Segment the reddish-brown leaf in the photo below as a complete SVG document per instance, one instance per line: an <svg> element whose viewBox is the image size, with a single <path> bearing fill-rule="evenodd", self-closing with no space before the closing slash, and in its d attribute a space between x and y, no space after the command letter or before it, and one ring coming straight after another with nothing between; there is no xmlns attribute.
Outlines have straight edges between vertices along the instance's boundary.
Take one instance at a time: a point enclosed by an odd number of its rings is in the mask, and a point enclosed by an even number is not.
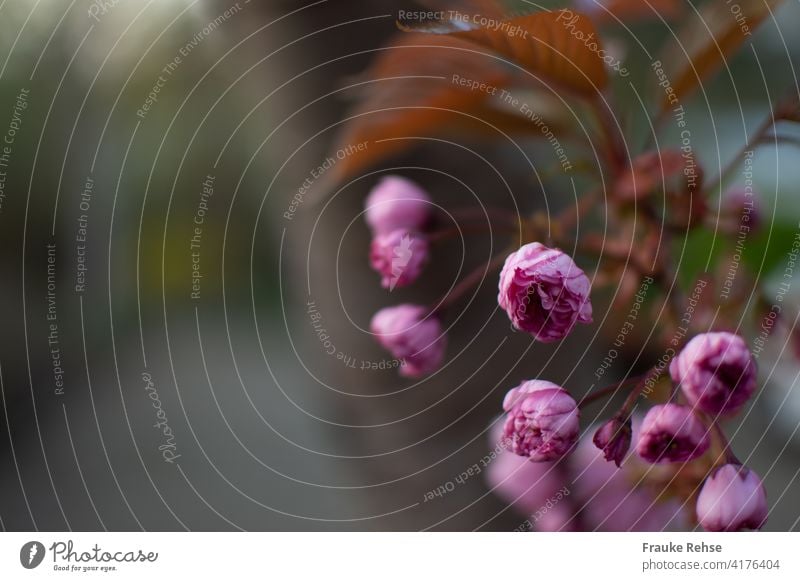
<svg viewBox="0 0 800 581"><path fill-rule="evenodd" d="M491 51L521 66L543 80L556 83L585 95L591 95L604 88L607 82L607 74L601 54L602 44L593 23L588 16L567 9L551 12L539 12L507 19L498 19L487 17L456 18L445 22L430 23L414 27L400 26L405 29L450 36L471 42Z"/></svg>
<svg viewBox="0 0 800 581"><path fill-rule="evenodd" d="M699 8L699 14L692 14L689 22L677 36L668 42L663 52L662 62L676 97L680 99L690 94L722 68L726 60L734 54L779 4L783 0L739 0L735 3L729 3L722 0L709 0ZM666 101L663 107L668 108L670 102Z"/></svg>
<svg viewBox="0 0 800 581"><path fill-rule="evenodd" d="M461 136L465 134L500 137L499 131L510 133L526 132L532 135L541 135L541 130L517 111L496 106L501 89L508 87L513 77L513 71L494 58L482 55L474 45L448 35L402 34L396 42L383 50L364 76L365 84L358 88L359 102L343 125L336 140L335 151L349 148L349 154L335 164L314 187L314 193L328 191L336 184L370 168L386 158L419 144L415 137L455 134ZM471 89L453 81L456 75L484 86ZM353 151L352 145L367 144L361 151ZM560 128L559 124L551 122L551 129L556 133Z"/></svg>

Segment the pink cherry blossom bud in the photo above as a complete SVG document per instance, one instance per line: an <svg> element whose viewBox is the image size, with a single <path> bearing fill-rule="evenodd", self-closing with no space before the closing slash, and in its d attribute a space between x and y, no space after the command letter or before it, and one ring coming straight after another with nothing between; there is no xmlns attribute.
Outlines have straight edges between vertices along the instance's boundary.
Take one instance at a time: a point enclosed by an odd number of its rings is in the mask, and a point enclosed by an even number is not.
<svg viewBox="0 0 800 581"><path fill-rule="evenodd" d="M382 179L367 197L365 205L366 220L374 234L388 233L397 229L421 230L432 215L433 206L428 195L418 186L409 180L396 176L389 176Z"/></svg>
<svg viewBox="0 0 800 581"><path fill-rule="evenodd" d="M385 308L374 314L371 323L371 330L376 336L379 343L401 362L398 372L404 377L417 378L431 374L442 365L446 344L446 337L443 333L439 319L423 306L405 304L397 306Z"/></svg>
<svg viewBox="0 0 800 581"><path fill-rule="evenodd" d="M412 284L420 275L428 259L429 249L427 238L423 235L404 230L395 230L386 234L377 234L371 243L370 260L372 268L382 276L381 284L385 288L392 290Z"/></svg>
<svg viewBox="0 0 800 581"><path fill-rule="evenodd" d="M533 513L529 520L535 529L540 532L577 532L577 522L574 509L564 496L565 491L569 491L565 486L553 496L541 507L537 511Z"/></svg>
<svg viewBox="0 0 800 581"><path fill-rule="evenodd" d="M596 447L602 451L604 456L607 461L613 461L618 468L630 449L632 438L632 426L630 418L624 421L616 417L604 423L595 433L593 440Z"/></svg>
<svg viewBox="0 0 800 581"><path fill-rule="evenodd" d="M669 403L653 406L647 413L642 423L641 432L637 446L637 451L640 457L649 462L657 464L673 462L684 462L697 458L706 452L710 445L710 437L708 431L701 421L694 415L689 407L676 404Z"/></svg>
<svg viewBox="0 0 800 581"><path fill-rule="evenodd" d="M726 531L755 530L761 528L767 519L768 511L765 489L760 478L751 469L735 464L726 464L713 472L706 480L698 497L696 511L699 524L707 531L717 532Z"/></svg>
<svg viewBox="0 0 800 581"><path fill-rule="evenodd" d="M758 194L750 187L736 187L728 190L723 194L722 204L723 210L723 219L720 224L726 231L738 234L744 234L761 226L761 211Z"/></svg>
<svg viewBox="0 0 800 581"><path fill-rule="evenodd" d="M671 473L665 472L670 466L649 466L633 454L625 458L620 468L616 468L604 459L602 452L588 438L583 437L568 461L574 474L571 486L575 493L575 502L581 509L582 526L588 531L649 531L682 530L689 524L681 501L657 496L662 487L649 487L641 475L648 474L654 477L654 482L669 481ZM641 420L635 416L632 420L634 446L640 436Z"/></svg>
<svg viewBox="0 0 800 581"><path fill-rule="evenodd" d="M561 339L569 333L577 322L592 323L592 308L589 296L591 288L589 279L570 257L557 249L550 249L539 243L529 243L507 258L500 276L498 303L507 313L515 329L530 333L540 342L553 342Z"/></svg>
<svg viewBox="0 0 800 581"><path fill-rule="evenodd" d="M556 496L565 483L563 474L555 462L531 462L526 458L519 456L508 451L509 442L503 435L504 422L499 417L493 423L489 436L489 451L481 461L481 466L486 465L485 475L486 481L494 494L507 504L514 507L520 515L529 516L534 514L547 504L547 500Z"/></svg>
<svg viewBox="0 0 800 581"><path fill-rule="evenodd" d="M757 389L757 368L755 360L745 342L740 336L726 332L703 333L693 338L670 364L670 373L674 382L680 386L688 401L701 410L711 415L735 413L741 409Z"/></svg>
<svg viewBox="0 0 800 581"><path fill-rule="evenodd" d="M586 530L595 531L639 531L662 532L672 530L684 530L688 523L687 515L682 511L682 503L674 499L665 499L659 498L645 487L637 488L630 484L631 489L603 488L586 502L584 515ZM630 474L626 476L635 483L641 476Z"/></svg>
<svg viewBox="0 0 800 581"><path fill-rule="evenodd" d="M572 450L578 439L579 431L579 412L576 402L566 390L550 382L538 380L525 381L506 395L503 406L506 413L503 436L508 440L511 451L518 455L528 457L531 461L539 462L559 459Z"/></svg>

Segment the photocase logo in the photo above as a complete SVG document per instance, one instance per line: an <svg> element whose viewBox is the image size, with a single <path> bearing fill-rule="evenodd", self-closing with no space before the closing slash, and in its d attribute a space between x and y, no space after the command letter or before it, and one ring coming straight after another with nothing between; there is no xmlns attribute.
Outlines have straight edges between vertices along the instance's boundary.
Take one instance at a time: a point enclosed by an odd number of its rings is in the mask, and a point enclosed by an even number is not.
<svg viewBox="0 0 800 581"><path fill-rule="evenodd" d="M391 269L392 277L391 277L389 290L393 291L409 264L413 256L412 244L414 240L406 233L401 239L400 244L393 249L394 256L391 262Z"/></svg>
<svg viewBox="0 0 800 581"><path fill-rule="evenodd" d="M31 541L24 544L20 551L20 561L23 567L27 569L33 569L39 566L44 559L46 550L43 544L37 541Z"/></svg>

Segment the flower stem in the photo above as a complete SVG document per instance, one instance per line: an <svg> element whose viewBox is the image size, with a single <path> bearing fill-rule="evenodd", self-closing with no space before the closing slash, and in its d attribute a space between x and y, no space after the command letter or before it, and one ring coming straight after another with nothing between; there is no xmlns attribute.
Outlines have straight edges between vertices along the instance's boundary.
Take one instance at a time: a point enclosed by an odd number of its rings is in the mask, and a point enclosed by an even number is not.
<svg viewBox="0 0 800 581"><path fill-rule="evenodd" d="M637 376L629 378L596 391L585 395L578 404L578 408L582 408L592 403L609 395L617 395L615 394L627 385L640 380L642 376Z"/></svg>
<svg viewBox="0 0 800 581"><path fill-rule="evenodd" d="M627 418L632 411L635 403L643 391L647 381L655 371L655 366L641 376L640 375L639 380L634 389L629 394L620 410L618 414L621 417Z"/></svg>
<svg viewBox="0 0 800 581"><path fill-rule="evenodd" d="M763 138L774 125L777 120L772 112L760 125L740 150L721 171L719 175L706 190L706 195L718 189L722 183L745 155L749 151L753 149L762 142Z"/></svg>
<svg viewBox="0 0 800 581"><path fill-rule="evenodd" d="M470 290L480 284L488 274L502 266L506 260L507 254L503 253L495 256L487 263L478 267L464 278L443 298L431 309L437 312L441 312L450 306L466 294Z"/></svg>
<svg viewBox="0 0 800 581"><path fill-rule="evenodd" d="M741 461L736 456L733 451L729 441L718 422L714 421L710 421L722 447L721 456L725 457L725 463L741 465Z"/></svg>

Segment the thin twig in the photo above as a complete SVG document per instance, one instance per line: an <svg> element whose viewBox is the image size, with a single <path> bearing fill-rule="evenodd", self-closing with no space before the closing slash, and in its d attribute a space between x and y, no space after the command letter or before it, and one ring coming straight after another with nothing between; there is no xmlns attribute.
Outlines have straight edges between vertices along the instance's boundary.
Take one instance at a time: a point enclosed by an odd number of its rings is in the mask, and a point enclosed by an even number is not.
<svg viewBox="0 0 800 581"><path fill-rule="evenodd" d="M497 255L487 264L479 266L464 278L440 301L435 309L439 313L450 306L478 284L490 273L503 265L507 257L507 253Z"/></svg>
<svg viewBox="0 0 800 581"><path fill-rule="evenodd" d="M771 114L763 121L741 149L729 162L721 171L719 175L712 183L712 185L705 188L707 194L712 192L719 188L730 173L742 159L746 153L757 146L762 140L767 131L772 128L776 121L773 113L769 113Z"/></svg>
<svg viewBox="0 0 800 581"><path fill-rule="evenodd" d="M585 395L578 404L578 408L582 408L608 395L614 395L623 388L626 384L630 384L640 380L641 376L630 378Z"/></svg>

